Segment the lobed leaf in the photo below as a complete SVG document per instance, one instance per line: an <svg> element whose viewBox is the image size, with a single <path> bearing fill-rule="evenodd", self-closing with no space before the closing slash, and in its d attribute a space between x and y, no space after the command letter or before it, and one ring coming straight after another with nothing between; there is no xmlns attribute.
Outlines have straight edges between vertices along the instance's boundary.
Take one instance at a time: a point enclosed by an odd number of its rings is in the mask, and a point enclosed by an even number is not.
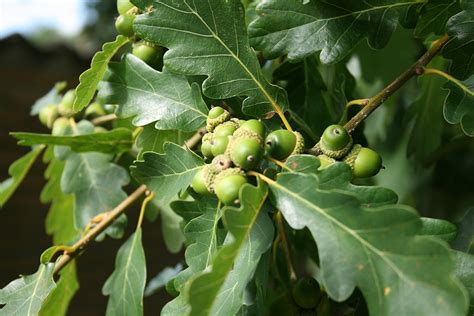
<svg viewBox="0 0 474 316"><path fill-rule="evenodd" d="M110 131L94 133L85 135L67 136L55 136L48 134L27 133L19 132L10 133L13 137L19 140L18 145L30 146L39 144L69 146L74 152L90 152L115 153L121 153L129 150L133 144L132 133L129 129L122 128L118 128Z"/></svg>
<svg viewBox="0 0 474 316"><path fill-rule="evenodd" d="M208 97L214 99L226 99L238 96L246 96L243 105L243 110L246 114L259 117L272 115L276 112L284 112L288 107L287 97L284 90L269 83L264 77L255 53L249 45L246 31L244 11L240 0L219 1L221 0L189 1L162 0L154 2L155 11L135 18L135 29L138 35L146 40L165 47L169 49L164 56L164 65L170 71L186 75L204 75L209 77L203 82L203 93Z"/></svg>
<svg viewBox="0 0 474 316"><path fill-rule="evenodd" d="M262 51L267 58L274 58L287 54L291 61L300 60L320 50L320 60L324 63L335 63L342 60L362 39L367 38L369 45L374 48L381 48L386 45L397 26L399 17L406 15L408 11L423 4L422 2L405 0L369 1L354 1L346 0L335 3L321 0L317 0L306 3L301 1L291 0L271 0L262 2L256 7L259 18L249 25L250 40L253 47L258 50Z"/></svg>
<svg viewBox="0 0 474 316"><path fill-rule="evenodd" d="M444 89L449 90L449 93L445 100L443 113L447 122L453 124L460 124L463 131L467 136L474 137L474 75L472 75L466 80L460 83L465 87L463 88L451 81L448 81L443 87Z"/></svg>
<svg viewBox="0 0 474 316"><path fill-rule="evenodd" d="M179 130L157 130L153 124L147 124L143 129L136 141L136 145L140 150L140 154L138 155L138 159L142 159L144 152L151 151L149 152L163 153L163 147L166 142L172 142L178 144L182 144L191 137L193 133L189 133L183 132Z"/></svg>
<svg viewBox="0 0 474 316"><path fill-rule="evenodd" d="M262 209L268 193L267 185L259 181L258 186L244 185L240 192L240 198L241 204L240 208L232 207L223 208L223 221L229 232L223 246L216 254L209 271L204 272L189 283L189 301L191 308L190 315L235 315L243 305L245 289L254 274L261 257L271 246L274 232L273 224L266 211Z"/></svg>
<svg viewBox="0 0 474 316"><path fill-rule="evenodd" d="M102 289L103 294L109 296L107 307L106 315L143 315L143 298L146 279L146 267L145 256L142 243L142 233L141 228L138 228L121 247L117 254L114 271L107 280Z"/></svg>
<svg viewBox="0 0 474 316"><path fill-rule="evenodd" d="M453 251L456 265L455 273L459 280L463 283L466 288L470 298L470 308L469 313L471 316L474 311L474 255L458 251Z"/></svg>
<svg viewBox="0 0 474 316"><path fill-rule="evenodd" d="M162 315L184 315L190 311L190 307L187 301L187 294L184 289L185 284L193 277L210 266L213 257L218 248L217 226L221 217L217 205L217 200L213 197L204 197L197 202L181 201L176 201L171 204L174 210L182 216L187 218L188 222L184 228L184 232L188 246L185 252L185 259L188 267L177 275L173 282L176 289L180 291L180 295L165 305L162 311Z"/></svg>
<svg viewBox="0 0 474 316"><path fill-rule="evenodd" d="M120 63L111 63L107 73L100 85L99 96L106 103L119 104L116 113L120 118L134 117L133 122L134 126L143 126L155 122L156 129L165 130L176 129L189 132L197 130L205 125L208 109L201 96L199 87L196 83L190 85L184 76L163 72L156 71L138 58L128 53Z"/></svg>
<svg viewBox="0 0 474 316"><path fill-rule="evenodd" d="M181 263L179 263L173 267L166 267L150 280L146 286L144 294L146 296L150 296L157 292L157 291L161 289L171 280L179 273L184 269Z"/></svg>
<svg viewBox="0 0 474 316"><path fill-rule="evenodd" d="M44 148L43 146L37 146L24 156L13 163L10 167L8 172L11 177L7 179L0 183L0 207L3 207L19 186L31 168L33 164L37 158Z"/></svg>
<svg viewBox="0 0 474 316"><path fill-rule="evenodd" d="M91 101L95 94L98 85L106 72L108 63L118 50L124 45L129 42L129 39L122 35L118 35L115 40L116 41L105 43L102 47L102 51L97 52L93 57L90 68L80 75L79 80L80 82L75 91L76 96L73 107L75 112L78 112L85 108Z"/></svg>
<svg viewBox="0 0 474 316"><path fill-rule="evenodd" d="M21 315L30 316L37 315L42 305L46 298L56 286L53 277L54 264L52 262L48 264L40 264L37 272L31 275L23 276L11 282L1 290L0 288L0 305L5 305L0 310L0 315Z"/></svg>
<svg viewBox="0 0 474 316"><path fill-rule="evenodd" d="M431 218L421 217L422 225L419 235L423 235L437 237L446 241L451 242L456 236L457 229L455 225L445 220Z"/></svg>
<svg viewBox="0 0 474 316"><path fill-rule="evenodd" d="M454 263L445 244L429 237L417 236L421 227L421 222L415 211L406 206L389 204L375 207L368 207L361 203L357 194L337 189L323 189L319 175L298 173L284 173L279 176L277 181L270 181L271 196L277 208L281 210L289 225L295 229L302 229L306 227L310 230L317 244L319 253L321 282L329 296L335 301L342 301L348 298L356 286L361 290L366 300L370 313L376 315L464 315L467 310L468 299L463 288L454 276ZM343 164L336 164L333 168L349 174L350 170Z"/></svg>
<svg viewBox="0 0 474 316"><path fill-rule="evenodd" d="M170 202L181 191L187 188L190 184L194 176L204 164L203 159L190 150L173 143L165 143L163 149L165 154L159 154L151 152L145 152L143 155L143 160L136 161L131 167L131 174L140 182L147 185L148 189L154 192L156 197L163 203Z"/></svg>
<svg viewBox="0 0 474 316"><path fill-rule="evenodd" d="M459 12L459 4L457 0L432 0L427 2L423 5L415 30L415 36L422 37L426 36L432 33L439 35L444 34L447 22L450 17Z"/></svg>
<svg viewBox="0 0 474 316"><path fill-rule="evenodd" d="M446 27L447 32L452 38L443 49L442 53L444 57L452 60L450 68L450 73L457 78L464 80L473 74L474 70L474 0L466 0L461 2L461 7L463 11L451 17L448 21Z"/></svg>

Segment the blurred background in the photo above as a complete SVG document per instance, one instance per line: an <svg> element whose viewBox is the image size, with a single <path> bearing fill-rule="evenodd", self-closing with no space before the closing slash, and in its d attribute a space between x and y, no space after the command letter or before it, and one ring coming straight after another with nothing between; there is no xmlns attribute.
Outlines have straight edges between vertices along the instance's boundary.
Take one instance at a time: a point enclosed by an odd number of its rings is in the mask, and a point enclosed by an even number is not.
<svg viewBox="0 0 474 316"><path fill-rule="evenodd" d="M12 131L49 132L36 118L29 115L30 109L35 100L45 94L59 81L67 81L68 87L73 88L77 85L79 75L89 67L91 58L104 42L115 39L114 21L116 14L115 0L0 0L0 182L8 177L8 168L11 163L27 152L28 148L18 146L15 140L7 134ZM51 238L45 234L44 223L49 206L40 204L39 196L44 183L44 165L38 160L16 193L0 211L0 289L20 275L36 272L41 252L51 245ZM80 289L71 304L68 315L105 315L107 299L101 292L103 284L114 268L115 255L123 240L109 240L93 244L78 260L78 270ZM148 276L153 277L166 266L174 265L182 258L182 254L173 256L166 250L161 235L159 220L153 223L144 223L144 244L148 265ZM145 299L145 310L147 314L158 314L163 304L170 299L164 290L157 294ZM139 204L130 209L129 223L135 223Z"/></svg>

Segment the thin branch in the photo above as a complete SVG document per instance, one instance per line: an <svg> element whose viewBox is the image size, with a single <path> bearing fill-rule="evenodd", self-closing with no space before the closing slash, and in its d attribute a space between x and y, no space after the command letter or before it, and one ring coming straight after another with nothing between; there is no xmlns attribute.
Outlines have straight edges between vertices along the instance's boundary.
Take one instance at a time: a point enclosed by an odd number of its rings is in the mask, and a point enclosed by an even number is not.
<svg viewBox="0 0 474 316"><path fill-rule="evenodd" d="M99 125L104 124L108 122L116 120L118 117L114 114L107 114L109 115L105 115L97 117L91 120L91 122L95 125Z"/></svg>
<svg viewBox="0 0 474 316"><path fill-rule="evenodd" d="M204 128L199 129L194 135L185 142L185 147L192 149L193 148L200 142L204 134L206 134L207 130Z"/></svg>
<svg viewBox="0 0 474 316"><path fill-rule="evenodd" d="M142 185L137 189L129 196L124 200L116 207L105 215L103 219L99 224L93 228L84 236L72 246L72 251L64 253L56 264L54 268L54 274L58 273L71 261L81 253L84 248L86 248L91 241L95 240L95 238L112 224L116 218L117 218L133 203L145 193L147 189L145 185Z"/></svg>
<svg viewBox="0 0 474 316"><path fill-rule="evenodd" d="M278 236L281 242L284 252L285 258L289 272L291 281L292 280L296 280L296 274L293 265L291 257L291 254L288 242L285 231L283 219L281 212L279 210L275 216L275 220L277 225L278 232Z"/></svg>
<svg viewBox="0 0 474 316"><path fill-rule="evenodd" d="M368 103L353 117L343 126L352 134L359 124L364 120L376 109L392 95L397 91L409 80L416 75L420 75L423 73L423 69L441 50L450 39L449 35L445 35L433 42L431 46L424 55L419 58L409 69L404 72L386 87L377 94L369 99ZM316 146L306 151L309 153L315 155L321 154L320 150Z"/></svg>

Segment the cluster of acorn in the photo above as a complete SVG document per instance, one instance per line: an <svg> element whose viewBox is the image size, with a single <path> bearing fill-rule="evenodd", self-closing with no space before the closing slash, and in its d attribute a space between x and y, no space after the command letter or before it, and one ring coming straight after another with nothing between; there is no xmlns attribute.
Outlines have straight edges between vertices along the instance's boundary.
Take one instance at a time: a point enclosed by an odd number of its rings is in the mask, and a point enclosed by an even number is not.
<svg viewBox="0 0 474 316"><path fill-rule="evenodd" d="M354 178L366 178L376 175L382 167L382 160L380 155L372 149L364 147L359 144L353 145L353 141L352 138L345 128L339 125L332 125L326 128L317 146L322 153L322 154L317 157L320 159L321 167L319 168L324 168L339 160L341 160L349 164L352 170Z"/></svg>
<svg viewBox="0 0 474 316"><path fill-rule="evenodd" d="M230 117L230 113L221 107L212 107L208 115L206 128L208 132L202 138L201 153L210 163L205 165L194 177L191 185L195 192L203 195L215 193L221 202L227 205L234 205L239 204L239 190L248 181L245 171L257 169L262 159L266 155L275 159L282 160L293 154L301 153L304 148L303 138L300 133L283 130L278 130L271 133L265 138L265 127L260 121L253 119L245 121Z"/></svg>
<svg viewBox="0 0 474 316"><path fill-rule="evenodd" d="M152 66L155 64L161 53L160 48L159 48L148 42L142 40L140 41L136 41L133 26L134 21L137 14L141 11L131 3L130 0L117 0L117 8L119 15L115 22L115 26L118 33L122 35L131 38L136 42L133 45L132 53L136 56L141 59L148 64Z"/></svg>

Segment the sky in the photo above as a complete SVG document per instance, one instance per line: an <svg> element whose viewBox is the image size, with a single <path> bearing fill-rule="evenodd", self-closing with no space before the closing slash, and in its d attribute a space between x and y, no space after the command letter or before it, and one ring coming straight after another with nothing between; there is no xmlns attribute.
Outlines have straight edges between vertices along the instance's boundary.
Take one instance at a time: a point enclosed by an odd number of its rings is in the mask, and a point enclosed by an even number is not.
<svg viewBox="0 0 474 316"><path fill-rule="evenodd" d="M42 27L47 27L54 28L64 35L73 35L79 32L86 21L86 3L92 0L0 0L0 39L14 33L28 34Z"/></svg>

